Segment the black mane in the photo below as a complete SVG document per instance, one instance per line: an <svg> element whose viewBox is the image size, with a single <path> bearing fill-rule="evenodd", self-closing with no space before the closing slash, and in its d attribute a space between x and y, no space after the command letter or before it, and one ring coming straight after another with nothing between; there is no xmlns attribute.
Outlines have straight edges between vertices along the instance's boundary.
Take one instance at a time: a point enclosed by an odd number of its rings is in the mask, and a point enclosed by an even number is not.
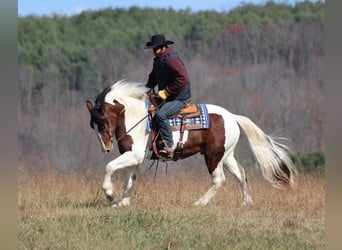
<svg viewBox="0 0 342 250"><path fill-rule="evenodd" d="M111 88L112 87L106 87L96 98L95 103L95 107L100 108L101 108L103 103L104 103L105 97L108 92L110 92Z"/></svg>

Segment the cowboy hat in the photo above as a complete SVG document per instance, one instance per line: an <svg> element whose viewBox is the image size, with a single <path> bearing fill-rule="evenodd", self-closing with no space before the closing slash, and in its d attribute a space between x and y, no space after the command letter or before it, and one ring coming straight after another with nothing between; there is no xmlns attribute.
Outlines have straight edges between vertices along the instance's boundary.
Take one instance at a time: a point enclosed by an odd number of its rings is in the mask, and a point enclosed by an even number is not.
<svg viewBox="0 0 342 250"><path fill-rule="evenodd" d="M147 49L154 48L161 46L167 45L170 44L174 44L174 42L172 41L166 40L164 35L162 34L156 34L151 37L151 41L146 42L146 46L143 48Z"/></svg>

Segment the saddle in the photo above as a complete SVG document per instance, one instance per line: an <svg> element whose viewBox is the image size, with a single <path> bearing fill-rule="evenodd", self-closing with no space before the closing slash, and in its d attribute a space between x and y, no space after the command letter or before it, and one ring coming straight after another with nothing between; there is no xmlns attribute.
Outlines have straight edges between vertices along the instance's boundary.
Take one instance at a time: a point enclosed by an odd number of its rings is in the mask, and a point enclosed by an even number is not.
<svg viewBox="0 0 342 250"><path fill-rule="evenodd" d="M190 102L178 112L170 117L171 118L177 118L175 117L182 118L184 117L191 118L199 116L201 115L200 111L197 105ZM154 116L154 114L155 110L159 108L163 103L163 100L155 93L150 93L149 97L150 103L149 109L148 110L151 115Z"/></svg>
<svg viewBox="0 0 342 250"><path fill-rule="evenodd" d="M191 118L195 117L200 116L200 111L197 105L190 102L191 103L189 103L177 113L169 118L177 118L175 117L182 118L184 117Z"/></svg>
<svg viewBox="0 0 342 250"><path fill-rule="evenodd" d="M201 124L188 124L189 120L195 119L201 116L201 111L198 105L190 102L178 112L169 118L170 125L172 130L180 132L180 136L179 141L173 155L173 159L172 160L176 161L182 156L183 152L184 144L183 139L184 131L194 129L202 129ZM158 153L160 147L163 147L164 143L161 134L160 136L158 125L153 118L157 109L163 104L163 100L155 93L151 93L149 96L150 100L150 105L148 111L152 118L152 145L154 156L153 154L152 158L157 159L161 158Z"/></svg>

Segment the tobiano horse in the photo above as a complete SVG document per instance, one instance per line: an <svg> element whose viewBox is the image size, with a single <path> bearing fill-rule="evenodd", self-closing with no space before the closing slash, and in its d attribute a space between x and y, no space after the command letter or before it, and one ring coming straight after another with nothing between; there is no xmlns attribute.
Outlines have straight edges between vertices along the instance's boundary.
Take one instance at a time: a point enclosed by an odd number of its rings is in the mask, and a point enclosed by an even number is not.
<svg viewBox="0 0 342 250"><path fill-rule="evenodd" d="M185 130L182 136L183 146L182 154L179 159L183 159L198 153L203 154L208 171L212 179L212 183L208 190L194 204L200 206L206 205L215 195L225 180L224 168L234 175L242 187L243 204L252 204L253 202L244 169L237 161L234 155L234 150L240 138L240 127L246 135L257 166L261 171L263 177L275 187L293 187L296 170L290 156L290 148L278 138L266 134L254 123L247 117L234 114L222 107L210 104L205 104L210 118L209 128L203 129ZM148 129L148 124L145 119L148 115L146 104L147 97L145 93L149 90L144 84L124 81L120 81L103 90L97 97L94 105L88 99L85 103L90 114L90 125L97 133L104 153L110 153L116 141L120 154L117 158L109 162L105 168L106 173L103 182L102 187L108 200L113 201L114 197L114 186L110 177L118 170L125 169L125 176L124 187L122 198L112 205L117 207L130 205L131 199L130 197L136 180L135 171L144 161L150 150L152 136ZM173 138L176 146L180 138L180 131L173 131Z"/></svg>

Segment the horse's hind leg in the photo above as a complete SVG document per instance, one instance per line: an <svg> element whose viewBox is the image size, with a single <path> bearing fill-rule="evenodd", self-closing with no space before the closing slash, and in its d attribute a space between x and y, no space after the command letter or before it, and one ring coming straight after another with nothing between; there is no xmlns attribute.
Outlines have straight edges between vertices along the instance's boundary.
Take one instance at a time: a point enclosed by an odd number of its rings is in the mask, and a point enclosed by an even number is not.
<svg viewBox="0 0 342 250"><path fill-rule="evenodd" d="M202 206L207 205L209 201L213 198L225 180L225 176L223 171L222 162L219 162L219 163L216 168L211 174L212 178L212 184L208 191L198 200L196 201L194 205L198 206Z"/></svg>
<svg viewBox="0 0 342 250"><path fill-rule="evenodd" d="M231 154L225 158L223 162L225 167L237 178L241 185L243 196L243 205L252 204L253 202L250 192L247 180L244 169L236 160L233 154Z"/></svg>

